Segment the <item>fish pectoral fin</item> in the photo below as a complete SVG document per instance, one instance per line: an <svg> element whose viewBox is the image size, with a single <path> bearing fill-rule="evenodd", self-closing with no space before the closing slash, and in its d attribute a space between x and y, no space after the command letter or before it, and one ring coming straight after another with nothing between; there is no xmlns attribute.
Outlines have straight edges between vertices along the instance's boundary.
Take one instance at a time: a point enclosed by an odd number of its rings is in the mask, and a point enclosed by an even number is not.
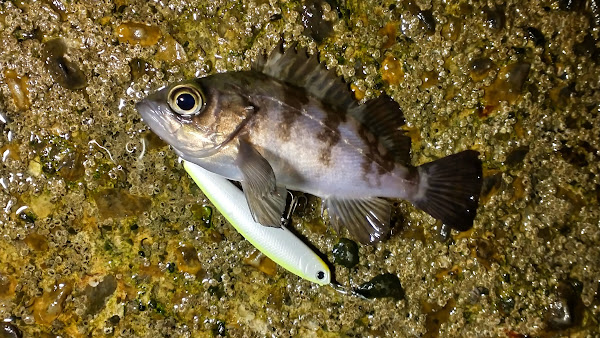
<svg viewBox="0 0 600 338"><path fill-rule="evenodd" d="M364 244L373 244L378 242L388 235L390 228L390 221L391 207L389 202L381 198L374 197L358 199L330 198L324 199L323 205L327 210L331 223L338 233L342 226L347 228L351 235Z"/></svg>
<svg viewBox="0 0 600 338"><path fill-rule="evenodd" d="M242 186L245 195L252 215L255 221L265 226L276 227L281 227L281 218L286 205L287 190L283 187L278 187L273 169L264 157L246 141L240 139L239 154L237 161L243 175Z"/></svg>
<svg viewBox="0 0 600 338"><path fill-rule="evenodd" d="M265 195L251 194L242 181L242 186L252 215L255 222L259 223L265 226L274 227L281 227L281 218L285 204L285 198L287 191L284 187L279 187L274 191Z"/></svg>

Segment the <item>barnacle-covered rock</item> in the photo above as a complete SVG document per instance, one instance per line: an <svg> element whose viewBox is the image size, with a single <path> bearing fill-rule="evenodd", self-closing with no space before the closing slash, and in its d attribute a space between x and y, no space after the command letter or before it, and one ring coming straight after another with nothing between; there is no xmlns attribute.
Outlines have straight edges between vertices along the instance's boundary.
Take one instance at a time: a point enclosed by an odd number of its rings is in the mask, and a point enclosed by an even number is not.
<svg viewBox="0 0 600 338"><path fill-rule="evenodd" d="M515 102L521 95L524 83L527 79L531 65L525 62L517 62L501 68L496 79L491 85L485 88L484 100L487 107L486 115L490 113L498 106L501 101L507 101L511 104Z"/></svg>

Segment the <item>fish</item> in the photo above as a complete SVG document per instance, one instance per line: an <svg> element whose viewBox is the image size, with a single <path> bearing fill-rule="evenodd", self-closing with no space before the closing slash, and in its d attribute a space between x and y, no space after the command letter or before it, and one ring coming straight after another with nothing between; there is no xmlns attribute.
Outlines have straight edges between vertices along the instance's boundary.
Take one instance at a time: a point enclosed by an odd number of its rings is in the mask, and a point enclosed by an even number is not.
<svg viewBox="0 0 600 338"><path fill-rule="evenodd" d="M183 167L193 180L219 211L239 233L255 247L280 266L302 278L322 286L332 284L331 272L327 264L321 259L319 255L315 252L285 227L278 228L272 227L266 227L254 221L242 191L225 178L192 163L184 160Z"/></svg>
<svg viewBox="0 0 600 338"><path fill-rule="evenodd" d="M285 49L282 41L272 52L259 56L249 70L225 72L186 80L168 85L150 94L135 105L144 122L182 158L227 179L240 182L254 220L264 226L279 227L288 190L299 191L320 197L322 214L327 217L338 235L345 227L353 238L364 244L374 244L388 237L391 229L392 200L403 199L455 230L464 231L472 227L477 211L482 181L482 163L476 150L466 150L417 166L411 164L411 139L404 131L405 119L399 104L386 94L359 104L343 79L319 62L318 53L309 55L306 49L293 44Z"/></svg>

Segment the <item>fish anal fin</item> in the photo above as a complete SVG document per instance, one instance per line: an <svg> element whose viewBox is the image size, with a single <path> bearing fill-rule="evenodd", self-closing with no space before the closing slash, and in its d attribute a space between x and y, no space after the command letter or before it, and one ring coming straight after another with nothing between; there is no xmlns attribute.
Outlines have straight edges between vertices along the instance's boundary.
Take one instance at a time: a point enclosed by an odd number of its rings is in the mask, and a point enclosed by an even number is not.
<svg viewBox="0 0 600 338"><path fill-rule="evenodd" d="M281 219L286 203L287 192L285 188L277 186L275 175L272 168L266 159L250 144L244 140L240 140L239 153L237 160L239 166L243 177L241 184L249 206L252 215L255 221L266 226L277 227L281 226Z"/></svg>
<svg viewBox="0 0 600 338"><path fill-rule="evenodd" d="M373 244L380 241L389 234L390 228L390 224L391 206L389 202L381 198L373 197L369 198L355 199L334 198L330 197L323 200L323 207L326 208L332 225L338 232L344 227L348 229L349 233L356 239L364 244Z"/></svg>
<svg viewBox="0 0 600 338"><path fill-rule="evenodd" d="M403 113L398 103L388 96L384 94L350 110L350 114L366 127L390 153L396 162L405 165L410 165L411 138L405 134L401 128L405 123Z"/></svg>
<svg viewBox="0 0 600 338"><path fill-rule="evenodd" d="M445 157L418 167L419 177L419 184L417 194L411 199L412 203L435 218L440 220L445 224L458 231L465 231L471 228L477 211L482 182L482 164L478 157L478 151L467 150L456 154Z"/></svg>

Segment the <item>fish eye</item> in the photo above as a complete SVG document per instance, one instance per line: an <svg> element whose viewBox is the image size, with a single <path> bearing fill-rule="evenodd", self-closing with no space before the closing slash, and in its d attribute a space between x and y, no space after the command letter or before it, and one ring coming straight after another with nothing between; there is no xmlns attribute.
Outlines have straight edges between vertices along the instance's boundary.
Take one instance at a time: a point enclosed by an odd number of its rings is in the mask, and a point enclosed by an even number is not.
<svg viewBox="0 0 600 338"><path fill-rule="evenodd" d="M200 91L194 86L186 84L174 87L169 93L168 98L168 105L179 115L189 116L198 114L204 105L203 97Z"/></svg>

